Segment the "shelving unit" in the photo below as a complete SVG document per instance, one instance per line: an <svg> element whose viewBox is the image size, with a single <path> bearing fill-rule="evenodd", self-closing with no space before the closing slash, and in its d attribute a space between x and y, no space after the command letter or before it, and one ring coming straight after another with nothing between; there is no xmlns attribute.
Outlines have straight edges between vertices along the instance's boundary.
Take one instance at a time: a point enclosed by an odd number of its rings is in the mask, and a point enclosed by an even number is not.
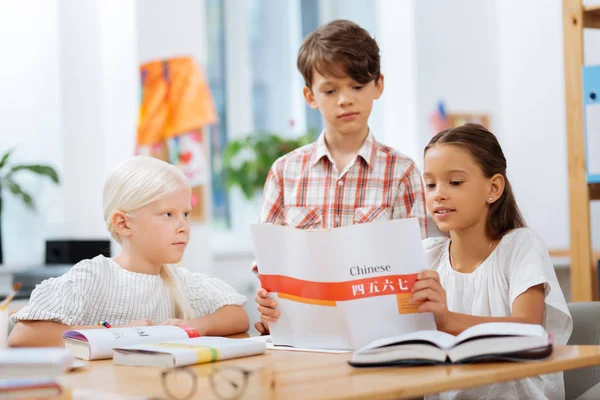
<svg viewBox="0 0 600 400"><path fill-rule="evenodd" d="M596 261L592 254L590 219L590 200L600 200L600 184L587 184L584 133L584 113L582 79L582 68L584 64L583 43L583 28L600 29L600 5L584 7L581 0L563 0L564 71L565 75L566 114L569 190L570 236L571 280L571 289L572 301L590 301L598 299L597 268Z"/></svg>

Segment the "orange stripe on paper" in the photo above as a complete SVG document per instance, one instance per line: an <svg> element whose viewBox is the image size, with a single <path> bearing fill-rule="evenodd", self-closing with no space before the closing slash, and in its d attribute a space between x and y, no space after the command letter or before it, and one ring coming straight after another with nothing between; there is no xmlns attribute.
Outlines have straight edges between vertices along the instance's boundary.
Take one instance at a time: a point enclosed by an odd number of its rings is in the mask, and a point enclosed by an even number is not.
<svg viewBox="0 0 600 400"><path fill-rule="evenodd" d="M309 299L291 295L284 293L279 293L278 296L281 299L285 299L297 302L314 305L326 306L335 307L337 302L333 301L321 300Z"/></svg>
<svg viewBox="0 0 600 400"><path fill-rule="evenodd" d="M398 310L398 314L413 314L418 312L418 308L419 304L409 304L409 300L411 296L411 293L399 293L401 294L396 294Z"/></svg>
<svg viewBox="0 0 600 400"><path fill-rule="evenodd" d="M386 295L403 294L411 294L413 285L416 281L417 274L379 276L342 282L317 282L297 279L280 275L266 275L260 274L261 286L269 292L277 292L281 298L282 294L304 299L335 302Z"/></svg>

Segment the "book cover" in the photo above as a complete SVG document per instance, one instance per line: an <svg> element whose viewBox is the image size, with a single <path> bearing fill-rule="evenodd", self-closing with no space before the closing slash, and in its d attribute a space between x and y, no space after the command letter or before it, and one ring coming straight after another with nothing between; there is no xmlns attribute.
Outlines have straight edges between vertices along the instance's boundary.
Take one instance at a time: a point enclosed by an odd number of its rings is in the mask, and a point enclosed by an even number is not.
<svg viewBox="0 0 600 400"><path fill-rule="evenodd" d="M186 339L114 348L113 363L119 365L151 366L160 367L174 367L204 363L208 363L223 360L262 354L266 351L266 342L249 339L236 339L220 337L199 337Z"/></svg>

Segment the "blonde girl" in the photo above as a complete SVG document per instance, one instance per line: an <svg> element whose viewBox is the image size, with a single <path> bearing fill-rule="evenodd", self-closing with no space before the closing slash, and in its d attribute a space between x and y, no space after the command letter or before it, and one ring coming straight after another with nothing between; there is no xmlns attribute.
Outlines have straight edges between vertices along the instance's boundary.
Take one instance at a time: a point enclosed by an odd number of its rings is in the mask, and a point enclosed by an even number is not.
<svg viewBox="0 0 600 400"><path fill-rule="evenodd" d="M189 239L189 216L191 209L191 189L187 179L177 167L153 158L137 156L132 158L118 166L106 180L103 197L104 215L107 229L121 246L120 254L110 259L100 255L90 260L83 260L62 276L46 280L36 287L32 293L29 304L11 317L16 324L9 338L9 346L62 346L62 333L69 329L106 329L106 326L171 325L185 324L198 330L201 335L228 335L248 331L248 318L242 306L246 299L223 281L171 265L180 262Z"/></svg>

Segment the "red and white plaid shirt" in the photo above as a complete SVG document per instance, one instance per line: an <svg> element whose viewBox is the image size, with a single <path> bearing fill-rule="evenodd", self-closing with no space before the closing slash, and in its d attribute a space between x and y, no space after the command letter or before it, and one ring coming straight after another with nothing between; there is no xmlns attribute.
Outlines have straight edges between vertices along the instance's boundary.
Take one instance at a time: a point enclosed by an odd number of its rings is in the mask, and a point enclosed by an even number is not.
<svg viewBox="0 0 600 400"><path fill-rule="evenodd" d="M315 142L294 151L277 160L272 167L265 183L259 222L287 225L302 229L326 229L373 221L415 217L419 219L422 237L427 237L427 225L425 201L421 175L413 161L409 158L391 148L378 143L370 132L355 157L340 174L326 146L324 132Z"/></svg>

